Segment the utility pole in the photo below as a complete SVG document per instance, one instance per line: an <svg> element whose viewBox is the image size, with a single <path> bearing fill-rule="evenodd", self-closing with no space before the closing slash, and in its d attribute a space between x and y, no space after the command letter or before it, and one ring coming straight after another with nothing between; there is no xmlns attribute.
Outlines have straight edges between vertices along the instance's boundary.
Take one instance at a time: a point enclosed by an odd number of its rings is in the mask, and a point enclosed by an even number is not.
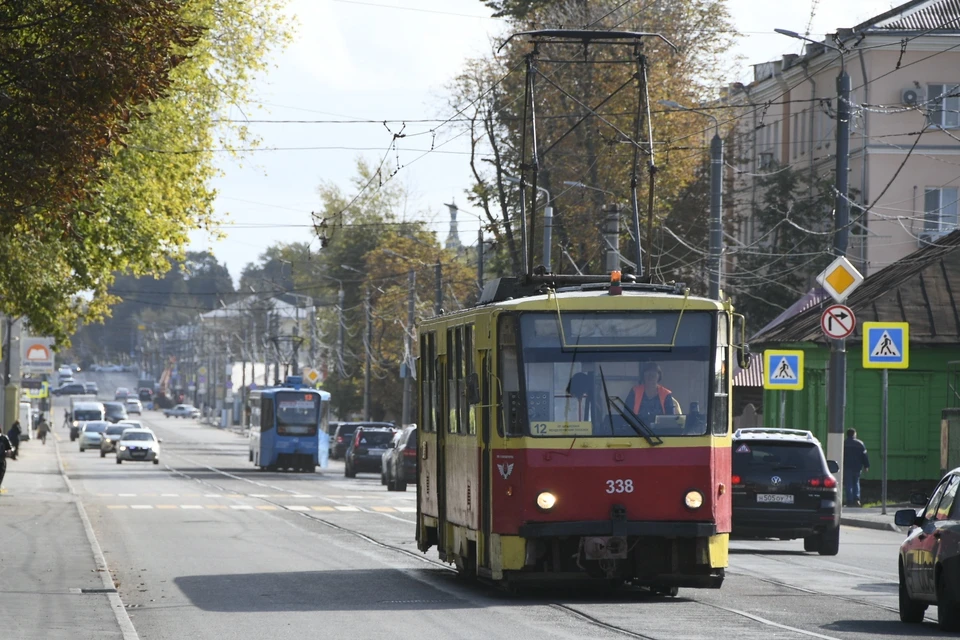
<svg viewBox="0 0 960 640"><path fill-rule="evenodd" d="M545 188L537 188L546 194L546 203L544 209L544 228L543 251L543 264L546 268L548 273L552 273L551 260L552 231L553 225L553 209L549 192Z"/></svg>
<svg viewBox="0 0 960 640"><path fill-rule="evenodd" d="M404 377L401 425L405 426L411 422L412 399L412 366L411 368L413 346L412 333L414 329L415 319L416 284L416 272L412 269L409 273L409 296L407 325L405 333L405 350L403 367Z"/></svg>
<svg viewBox="0 0 960 640"><path fill-rule="evenodd" d="M443 302L442 277L442 265L439 259L438 259L435 265L435 300L434 311L436 316L440 316L442 312Z"/></svg>
<svg viewBox="0 0 960 640"><path fill-rule="evenodd" d="M300 340L299 333L299 323L298 312L296 322L293 327L292 341L291 368L291 375L295 376L299 375L299 370L298 361Z"/></svg>
<svg viewBox="0 0 960 640"><path fill-rule="evenodd" d="M344 332L345 330L343 317L344 297L344 291L341 286L338 292L338 303L337 307L338 325L338 371L341 371L342 364L344 360Z"/></svg>
<svg viewBox="0 0 960 640"><path fill-rule="evenodd" d="M477 273L478 289L482 292L484 285L484 249L483 228L481 227L478 231L478 239L477 250L478 254L477 259Z"/></svg>
<svg viewBox="0 0 960 640"><path fill-rule="evenodd" d="M619 230L620 220L619 205L615 204L610 204L605 207L606 213L605 226L604 231L606 247L606 262L605 269L608 273L620 270L619 251Z"/></svg>
<svg viewBox="0 0 960 640"><path fill-rule="evenodd" d="M711 192L709 249L710 253L709 282L709 297L715 300L719 300L722 274L722 249L723 245L722 228L722 193L723 161L723 141L717 128L711 141L711 161L710 184Z"/></svg>
<svg viewBox="0 0 960 640"><path fill-rule="evenodd" d="M369 287L367 287L365 293L365 303L364 301L366 323L364 344L365 352L364 393L363 401L364 409L364 419L368 421L371 419L371 372L372 360L371 356L373 331L372 326L372 319L370 293Z"/></svg>
<svg viewBox="0 0 960 640"><path fill-rule="evenodd" d="M317 323L316 308L311 306L310 313L310 332L309 355L309 367L316 367L316 353L317 331Z"/></svg>

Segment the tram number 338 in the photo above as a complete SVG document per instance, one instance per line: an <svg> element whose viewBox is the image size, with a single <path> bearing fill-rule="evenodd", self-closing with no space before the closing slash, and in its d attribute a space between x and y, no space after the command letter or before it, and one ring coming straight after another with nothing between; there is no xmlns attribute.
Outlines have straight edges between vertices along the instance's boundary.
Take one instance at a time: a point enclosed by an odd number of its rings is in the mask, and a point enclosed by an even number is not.
<svg viewBox="0 0 960 640"><path fill-rule="evenodd" d="M634 484L632 479L618 479L614 480L606 480L606 494L623 493L632 493L634 490Z"/></svg>

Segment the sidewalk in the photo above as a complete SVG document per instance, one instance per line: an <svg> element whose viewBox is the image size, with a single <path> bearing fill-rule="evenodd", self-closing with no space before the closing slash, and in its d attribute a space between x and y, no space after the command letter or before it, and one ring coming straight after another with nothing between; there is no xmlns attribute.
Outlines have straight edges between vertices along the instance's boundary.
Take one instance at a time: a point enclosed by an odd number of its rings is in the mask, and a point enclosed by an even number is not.
<svg viewBox="0 0 960 640"><path fill-rule="evenodd" d="M69 490L59 468L55 441L51 435L44 446L38 439L22 443L18 460L7 460L7 471L0 495L0 616L3 620L3 637L21 639L66 640L124 638L111 607L117 596L102 593L107 584L102 577L74 496Z"/></svg>
<svg viewBox="0 0 960 640"><path fill-rule="evenodd" d="M894 525L894 515L898 509L917 508L910 505L887 504L887 515L882 515L880 507L857 508L853 507L844 507L841 516L841 525L905 533L908 529Z"/></svg>

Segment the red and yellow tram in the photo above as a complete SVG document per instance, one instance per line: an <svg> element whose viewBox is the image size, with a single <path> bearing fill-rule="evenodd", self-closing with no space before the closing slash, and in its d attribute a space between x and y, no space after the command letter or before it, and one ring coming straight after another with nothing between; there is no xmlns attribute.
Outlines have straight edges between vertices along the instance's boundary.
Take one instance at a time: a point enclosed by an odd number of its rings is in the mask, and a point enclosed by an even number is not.
<svg viewBox="0 0 960 640"><path fill-rule="evenodd" d="M424 552L436 545L441 559L455 564L462 573L510 583L592 578L669 590L681 587L719 588L727 565L731 512L731 372L736 345L733 340L734 314L728 304L693 296L678 286L620 283L617 273L612 278L587 276L529 276L489 282L477 307L424 321L420 327L419 389L418 546Z"/></svg>

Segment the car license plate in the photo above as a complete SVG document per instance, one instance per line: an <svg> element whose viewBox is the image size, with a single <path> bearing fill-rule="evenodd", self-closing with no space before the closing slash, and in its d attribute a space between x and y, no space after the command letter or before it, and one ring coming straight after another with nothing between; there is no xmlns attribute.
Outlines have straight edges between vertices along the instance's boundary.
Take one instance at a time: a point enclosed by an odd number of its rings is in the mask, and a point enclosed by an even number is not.
<svg viewBox="0 0 960 640"><path fill-rule="evenodd" d="M385 449L369 449L368 452L369 455L381 455L384 453Z"/></svg>
<svg viewBox="0 0 960 640"><path fill-rule="evenodd" d="M757 503L775 503L794 504L794 495L790 494L757 494Z"/></svg>

